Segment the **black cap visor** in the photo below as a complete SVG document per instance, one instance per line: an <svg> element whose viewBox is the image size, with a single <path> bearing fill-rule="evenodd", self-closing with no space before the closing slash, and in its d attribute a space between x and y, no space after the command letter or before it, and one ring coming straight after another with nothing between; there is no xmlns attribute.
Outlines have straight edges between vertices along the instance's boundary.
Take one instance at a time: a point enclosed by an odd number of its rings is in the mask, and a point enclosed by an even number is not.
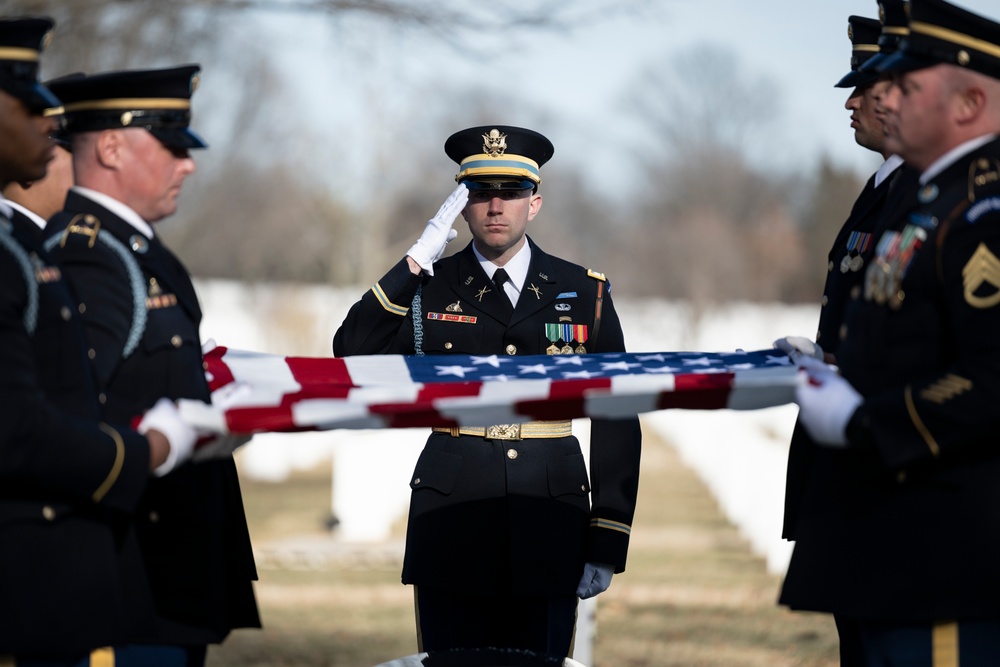
<svg viewBox="0 0 1000 667"><path fill-rule="evenodd" d="M60 106L61 102L43 84L36 82L28 82L20 80L5 78L0 78L0 88L12 96L21 100L32 114L41 115L45 110Z"/></svg>
<svg viewBox="0 0 1000 667"><path fill-rule="evenodd" d="M842 77L834 86L838 88L846 88L865 87L873 84L877 82L881 75L876 72L865 72L858 70L853 70Z"/></svg>
<svg viewBox="0 0 1000 667"><path fill-rule="evenodd" d="M189 149L208 148L207 143L196 133L188 128L178 128L150 127L147 130L160 141L167 148L180 150Z"/></svg>
<svg viewBox="0 0 1000 667"><path fill-rule="evenodd" d="M493 178L481 176L477 176L476 179L463 179L462 181L470 191L479 191L490 190L501 191L505 190L510 191L519 191L535 189L538 185L530 179L514 179L499 177Z"/></svg>
<svg viewBox="0 0 1000 667"><path fill-rule="evenodd" d="M876 63L876 71L888 74L909 72L927 68L942 64L942 61L902 51L898 51L891 54L886 54L885 58L880 62Z"/></svg>

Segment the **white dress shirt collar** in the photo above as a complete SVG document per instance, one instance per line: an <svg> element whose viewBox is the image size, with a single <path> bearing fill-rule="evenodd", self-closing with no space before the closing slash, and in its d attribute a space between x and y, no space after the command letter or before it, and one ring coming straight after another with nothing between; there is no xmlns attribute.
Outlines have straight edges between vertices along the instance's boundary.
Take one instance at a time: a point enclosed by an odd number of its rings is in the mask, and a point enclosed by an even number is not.
<svg viewBox="0 0 1000 667"><path fill-rule="evenodd" d="M888 157L879 168L876 173L875 176L874 186L877 188L881 183L899 167L903 164L903 158L898 155L894 154Z"/></svg>
<svg viewBox="0 0 1000 667"><path fill-rule="evenodd" d="M995 134L988 134L976 138L963 143L949 151L935 161L920 175L919 180L920 186L927 183L965 155L994 140L998 136Z"/></svg>
<svg viewBox="0 0 1000 667"><path fill-rule="evenodd" d="M87 188L80 186L73 186L72 190L83 196L84 196L101 205L128 223L138 231L148 238L154 238L154 233L150 224L144 220L131 208L119 201L103 193Z"/></svg>
<svg viewBox="0 0 1000 667"><path fill-rule="evenodd" d="M526 241L522 247L503 267L509 276L509 280L504 287L505 291L510 298L512 304L516 306L519 295L525 282L531 259L531 253L530 244ZM478 250L473 242L473 251L484 271L491 279L495 271L500 268L484 257Z"/></svg>

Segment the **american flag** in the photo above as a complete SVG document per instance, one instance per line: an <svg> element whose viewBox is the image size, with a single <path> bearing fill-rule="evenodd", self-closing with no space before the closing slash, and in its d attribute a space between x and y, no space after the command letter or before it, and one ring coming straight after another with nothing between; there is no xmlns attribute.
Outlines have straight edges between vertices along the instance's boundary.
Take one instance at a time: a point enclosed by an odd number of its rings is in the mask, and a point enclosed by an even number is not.
<svg viewBox="0 0 1000 667"><path fill-rule="evenodd" d="M289 357L217 347L205 355L206 370L213 393L213 404L182 400L181 416L195 428L219 434L338 429L370 429L440 426L481 426L541 420L560 420L580 418L620 418L668 408L703 409L758 409L792 402L797 372L795 363L776 349L719 353L685 352L619 353L513 356L442 355L438 356L375 355L340 358Z"/></svg>

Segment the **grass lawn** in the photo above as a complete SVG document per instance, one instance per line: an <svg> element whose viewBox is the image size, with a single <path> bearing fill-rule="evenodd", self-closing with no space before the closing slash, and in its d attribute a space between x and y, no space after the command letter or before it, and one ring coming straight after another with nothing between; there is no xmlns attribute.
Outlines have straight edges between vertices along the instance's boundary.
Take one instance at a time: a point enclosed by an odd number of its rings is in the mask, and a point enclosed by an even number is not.
<svg viewBox="0 0 1000 667"><path fill-rule="evenodd" d="M599 597L593 667L837 667L836 632L831 618L823 615L792 613L774 604L780 584L720 512L708 491L671 449L646 429L639 503L633 529L627 572L616 576L609 591ZM340 543L323 529L330 501L330 468L327 464L279 484L243 481L243 493L259 565L258 599L265 628L261 631L236 631L224 644L209 651L208 667L300 666L305 667L368 667L416 652L411 589L400 584L402 524L398 528L398 539L389 544L363 548Z"/></svg>

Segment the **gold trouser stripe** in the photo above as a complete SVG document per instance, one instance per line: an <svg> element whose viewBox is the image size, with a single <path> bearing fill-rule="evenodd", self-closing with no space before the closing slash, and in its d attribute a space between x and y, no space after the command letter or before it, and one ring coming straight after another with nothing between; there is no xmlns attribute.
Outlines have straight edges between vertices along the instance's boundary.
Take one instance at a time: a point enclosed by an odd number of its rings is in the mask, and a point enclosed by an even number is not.
<svg viewBox="0 0 1000 667"><path fill-rule="evenodd" d="M0 655L0 667L16 667L16 662L12 656Z"/></svg>
<svg viewBox="0 0 1000 667"><path fill-rule="evenodd" d="M419 607L418 600L419 589L418 586L414 585L414 610L416 629L417 649L418 653L423 653L423 644L421 628Z"/></svg>
<svg viewBox="0 0 1000 667"><path fill-rule="evenodd" d="M953 621L935 623L932 632L932 667L959 667L959 630L958 623Z"/></svg>
<svg viewBox="0 0 1000 667"><path fill-rule="evenodd" d="M116 482L124 465L125 451L124 443L120 434L113 428L101 422L98 427L103 431L112 437L116 446L116 454L114 463L107 477L93 495L93 501L98 504Z"/></svg>
<svg viewBox="0 0 1000 667"><path fill-rule="evenodd" d="M533 421L520 424L520 436L510 438L491 436L490 439L500 439L557 438L572 436L572 421ZM486 438L488 433L499 429L495 426L488 427L434 427L431 431L444 433L448 433L454 437L461 435L468 435Z"/></svg>
<svg viewBox="0 0 1000 667"><path fill-rule="evenodd" d="M90 655L90 667L115 667L115 658L114 649L111 647L105 647L93 650Z"/></svg>
<svg viewBox="0 0 1000 667"><path fill-rule="evenodd" d="M912 396L912 387L908 384L904 391L904 396L907 409L912 422L917 431L922 437L934 456L937 457L940 453L940 448L935 439L918 415Z"/></svg>

